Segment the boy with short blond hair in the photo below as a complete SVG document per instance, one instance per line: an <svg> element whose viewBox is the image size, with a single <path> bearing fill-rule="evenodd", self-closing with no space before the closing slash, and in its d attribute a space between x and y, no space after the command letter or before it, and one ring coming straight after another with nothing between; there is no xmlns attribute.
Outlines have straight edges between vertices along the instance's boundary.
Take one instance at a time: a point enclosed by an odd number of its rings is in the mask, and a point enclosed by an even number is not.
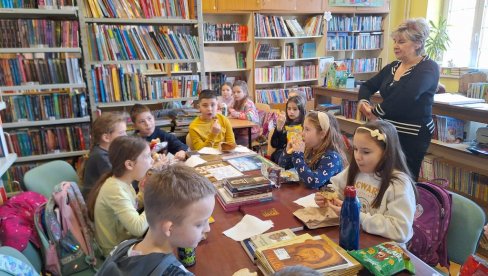
<svg viewBox="0 0 488 276"><path fill-rule="evenodd" d="M155 126L155 119L151 111L147 106L140 104L135 104L132 108L130 112L131 119L133 123L136 130L136 134L140 136L150 142L154 139L160 138L160 142L167 142L168 146L167 148L169 153L173 154L175 158L182 161L186 159L186 151L188 150L188 146L180 141L177 137L171 134L166 132L158 127L157 129Z"/></svg>
<svg viewBox="0 0 488 276"><path fill-rule="evenodd" d="M197 150L206 147L220 148L220 143L225 143L234 146L236 145L234 134L229 120L224 115L217 113L218 103L217 96L215 92L211 90L202 90L199 96L199 108L201 115L193 120L189 127L189 134L191 141L190 149Z"/></svg>
<svg viewBox="0 0 488 276"><path fill-rule="evenodd" d="M146 217L150 228L143 240L134 239L123 242L114 249L99 271L97 275L194 275L185 269L183 265L173 256L173 250L178 247L187 248L195 248L210 229L208 221L213 211L215 204L215 189L212 183L206 178L198 174L194 169L181 165L173 165L162 171L153 173L148 179L144 187L145 192L144 197Z"/></svg>

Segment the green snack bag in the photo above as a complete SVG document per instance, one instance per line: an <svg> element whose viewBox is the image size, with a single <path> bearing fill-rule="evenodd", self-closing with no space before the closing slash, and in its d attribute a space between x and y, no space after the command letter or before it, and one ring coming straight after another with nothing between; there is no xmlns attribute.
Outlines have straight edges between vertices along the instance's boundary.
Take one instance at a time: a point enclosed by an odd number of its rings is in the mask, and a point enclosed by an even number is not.
<svg viewBox="0 0 488 276"><path fill-rule="evenodd" d="M406 255L402 248L394 242L386 242L375 246L359 250L349 251L347 252L371 272L375 275L388 276L393 275L403 270L408 270L411 274L415 274L415 268L408 255Z"/></svg>

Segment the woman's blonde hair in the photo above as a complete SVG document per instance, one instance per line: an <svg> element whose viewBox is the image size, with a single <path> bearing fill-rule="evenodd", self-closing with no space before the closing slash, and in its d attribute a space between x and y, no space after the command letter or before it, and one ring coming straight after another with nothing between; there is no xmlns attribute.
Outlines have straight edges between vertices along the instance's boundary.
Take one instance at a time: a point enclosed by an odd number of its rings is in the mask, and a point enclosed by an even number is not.
<svg viewBox="0 0 488 276"><path fill-rule="evenodd" d="M429 36L430 30L429 26L427 22L424 18L415 18L413 19L407 19L401 24L391 33L391 37L394 38L399 37L403 37L411 41L420 45L420 47L416 51L417 55L421 55L425 54L425 42Z"/></svg>

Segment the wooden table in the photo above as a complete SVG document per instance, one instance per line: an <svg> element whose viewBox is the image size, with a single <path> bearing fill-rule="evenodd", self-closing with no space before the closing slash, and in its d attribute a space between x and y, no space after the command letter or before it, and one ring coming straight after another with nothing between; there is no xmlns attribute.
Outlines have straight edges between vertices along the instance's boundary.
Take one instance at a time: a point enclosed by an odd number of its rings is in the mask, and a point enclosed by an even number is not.
<svg viewBox="0 0 488 276"><path fill-rule="evenodd" d="M257 126L257 124L248 120L244 120L232 118L229 118L230 123L233 129L243 129L247 128L248 130L248 146L251 150L252 144L252 131L251 133L252 127Z"/></svg>
<svg viewBox="0 0 488 276"><path fill-rule="evenodd" d="M238 270L242 268L249 268L250 271L258 271L257 267L251 261L239 243L225 236L222 232L232 227L242 219L243 215L239 212L225 213L217 201L215 207L213 214L215 222L210 225L211 229L207 236L206 240L201 242L197 248L196 253L196 265L188 269L198 276L211 275L220 275L224 276L231 275ZM314 192L305 188L300 184L283 184L280 189L273 190L274 199L279 201L289 208L291 213L299 208L293 201ZM416 268L416 275L440 275L439 273L410 253L408 252ZM369 247L387 241L385 238L369 234L362 232L360 238L360 248ZM325 234L334 241L338 243L339 233L337 226L306 231L313 235ZM363 270L360 275L369 275L369 272ZM404 272L398 275L410 275Z"/></svg>

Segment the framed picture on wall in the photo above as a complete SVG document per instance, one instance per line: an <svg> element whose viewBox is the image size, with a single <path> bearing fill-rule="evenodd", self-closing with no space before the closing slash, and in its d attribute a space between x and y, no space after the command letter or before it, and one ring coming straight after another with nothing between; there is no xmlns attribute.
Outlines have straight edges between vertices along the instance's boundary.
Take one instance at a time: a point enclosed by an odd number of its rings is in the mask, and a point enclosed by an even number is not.
<svg viewBox="0 0 488 276"><path fill-rule="evenodd" d="M380 7L384 5L385 0L328 0L329 2L329 6L332 7L341 7L347 6L352 7L356 6L361 7Z"/></svg>

